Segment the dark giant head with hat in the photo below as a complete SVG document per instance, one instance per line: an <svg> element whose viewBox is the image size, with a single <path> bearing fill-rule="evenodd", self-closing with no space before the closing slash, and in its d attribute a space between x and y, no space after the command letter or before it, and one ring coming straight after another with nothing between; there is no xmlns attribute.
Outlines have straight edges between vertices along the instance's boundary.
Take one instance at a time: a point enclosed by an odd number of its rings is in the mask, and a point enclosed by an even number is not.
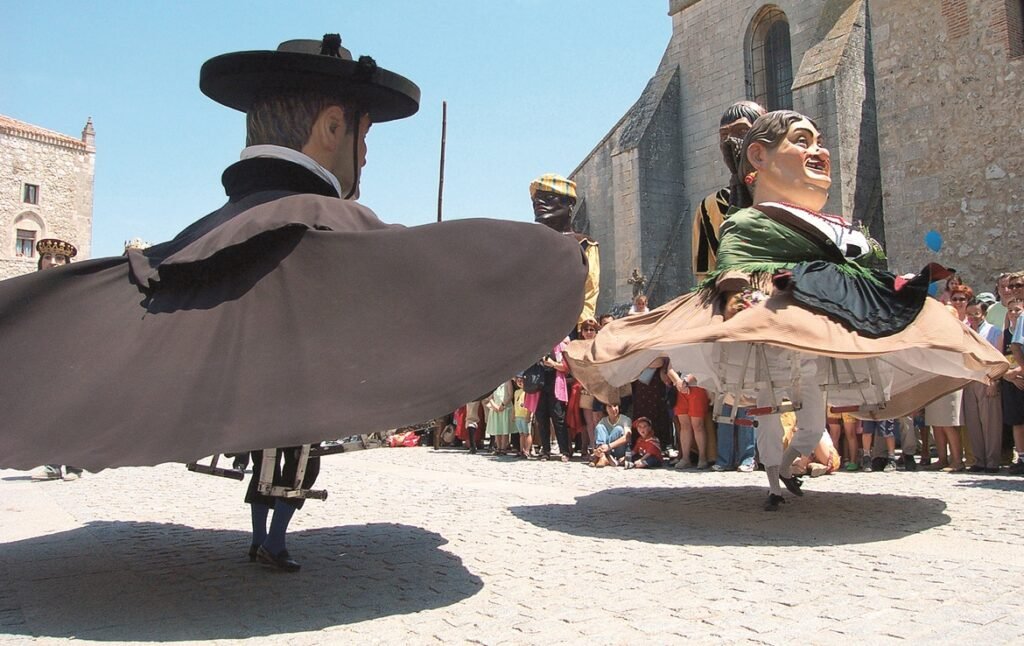
<svg viewBox="0 0 1024 646"><path fill-rule="evenodd" d="M318 162L339 179L348 196L356 195L365 132L369 125L412 116L419 108L420 90L411 80L379 66L370 56L361 56L355 61L338 34L327 34L320 40L291 40L281 43L275 51L244 51L220 55L205 62L200 73L200 90L217 102L247 114L247 145L276 145L300 151ZM345 127L340 134L331 114L327 114L328 122L320 121L331 108L340 109ZM336 149L342 142L330 140L333 134L341 135L353 130L352 142L346 140L344 157Z"/></svg>

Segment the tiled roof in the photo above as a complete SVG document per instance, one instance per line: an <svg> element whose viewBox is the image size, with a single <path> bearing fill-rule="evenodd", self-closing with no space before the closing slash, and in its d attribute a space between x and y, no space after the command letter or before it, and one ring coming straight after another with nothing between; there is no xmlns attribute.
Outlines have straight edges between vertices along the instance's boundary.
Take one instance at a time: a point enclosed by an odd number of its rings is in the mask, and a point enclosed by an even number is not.
<svg viewBox="0 0 1024 646"><path fill-rule="evenodd" d="M0 133L18 136L28 139L84 151L87 147L85 143L79 139L54 131L46 129L0 114Z"/></svg>

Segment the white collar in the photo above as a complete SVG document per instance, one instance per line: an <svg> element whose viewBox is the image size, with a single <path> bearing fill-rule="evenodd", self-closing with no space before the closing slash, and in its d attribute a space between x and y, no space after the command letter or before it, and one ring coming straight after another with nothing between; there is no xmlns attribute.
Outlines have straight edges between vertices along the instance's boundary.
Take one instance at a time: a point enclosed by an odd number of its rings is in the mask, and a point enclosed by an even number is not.
<svg viewBox="0 0 1024 646"><path fill-rule="evenodd" d="M865 235L854 227L841 216L819 213L789 204L773 202L769 202L764 205L783 209L811 225L835 243L846 258L857 257L867 254L871 251L871 246Z"/></svg>
<svg viewBox="0 0 1024 646"><path fill-rule="evenodd" d="M241 160L256 158L273 158L285 160L302 166L333 186L338 196L342 196L340 183L336 177L315 160L301 152L290 148L274 145L265 144L250 146L243 149L240 155Z"/></svg>

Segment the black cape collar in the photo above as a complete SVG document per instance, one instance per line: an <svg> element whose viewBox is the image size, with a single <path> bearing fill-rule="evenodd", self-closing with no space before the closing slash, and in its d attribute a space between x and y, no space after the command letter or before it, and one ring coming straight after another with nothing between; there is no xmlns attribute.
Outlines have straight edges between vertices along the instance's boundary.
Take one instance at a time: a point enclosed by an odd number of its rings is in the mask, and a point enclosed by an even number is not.
<svg viewBox="0 0 1024 646"><path fill-rule="evenodd" d="M336 198L340 197L332 185L301 165L285 160L273 158L255 158L240 161L228 167L222 175L222 183L231 202L237 201L252 194L263 191L280 191L316 194Z"/></svg>

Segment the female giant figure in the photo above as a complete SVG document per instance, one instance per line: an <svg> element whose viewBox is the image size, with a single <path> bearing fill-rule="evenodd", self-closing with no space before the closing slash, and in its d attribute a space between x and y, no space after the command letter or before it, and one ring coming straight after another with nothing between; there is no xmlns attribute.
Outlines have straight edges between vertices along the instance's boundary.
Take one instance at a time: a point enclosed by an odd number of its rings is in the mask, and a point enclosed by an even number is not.
<svg viewBox="0 0 1024 646"><path fill-rule="evenodd" d="M576 341L567 354L573 372L598 398L613 398L616 387L635 378L654 358L665 357L715 392L757 396L759 406L772 410L759 418L758 448L769 475L770 493L765 509L777 509L782 499L779 478L799 496L799 482L788 471L795 455L812 451L825 427L825 392L831 405L857 407L857 416L883 420L907 415L972 380L988 382L1004 373L1008 364L990 345L949 315L941 304L927 296L928 283L946 276L946 270L932 264L911 280L868 268L857 262L874 251L875 244L842 217L820 213L831 185L829 153L814 122L794 111L774 111L758 118L743 140L738 168L749 193L722 226L717 268L697 291L682 296L649 313L616 321L604 328L593 342ZM782 455L782 432L778 414L783 397L793 401L799 425L787 455ZM740 291L761 292L768 298L724 321L723 308L730 295Z"/></svg>

